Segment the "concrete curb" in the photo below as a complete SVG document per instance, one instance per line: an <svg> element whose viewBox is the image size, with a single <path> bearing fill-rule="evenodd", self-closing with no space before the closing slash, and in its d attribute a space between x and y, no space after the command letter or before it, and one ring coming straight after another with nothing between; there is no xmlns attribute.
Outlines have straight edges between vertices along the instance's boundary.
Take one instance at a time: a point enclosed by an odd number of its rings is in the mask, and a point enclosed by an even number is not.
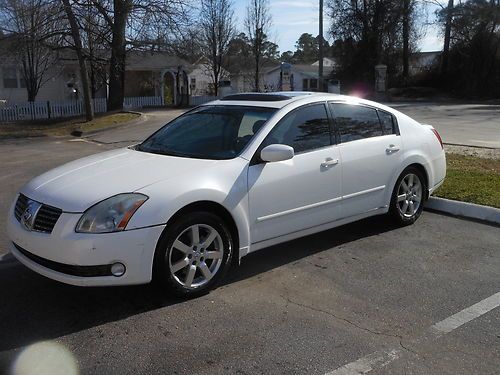
<svg viewBox="0 0 500 375"><path fill-rule="evenodd" d="M500 225L500 209L492 207L452 200L434 197L430 197L425 206L426 209L428 209L442 212L457 216L479 220L498 225Z"/></svg>

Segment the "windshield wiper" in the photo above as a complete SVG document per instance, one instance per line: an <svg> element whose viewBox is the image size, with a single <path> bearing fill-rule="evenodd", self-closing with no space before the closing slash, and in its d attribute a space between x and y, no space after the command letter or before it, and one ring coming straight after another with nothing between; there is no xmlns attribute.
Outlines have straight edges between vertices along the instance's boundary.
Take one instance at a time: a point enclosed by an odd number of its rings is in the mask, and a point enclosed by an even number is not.
<svg viewBox="0 0 500 375"><path fill-rule="evenodd" d="M186 157L191 157L191 155L170 150L147 148L137 147L136 150L140 151L145 152L163 155L167 156Z"/></svg>

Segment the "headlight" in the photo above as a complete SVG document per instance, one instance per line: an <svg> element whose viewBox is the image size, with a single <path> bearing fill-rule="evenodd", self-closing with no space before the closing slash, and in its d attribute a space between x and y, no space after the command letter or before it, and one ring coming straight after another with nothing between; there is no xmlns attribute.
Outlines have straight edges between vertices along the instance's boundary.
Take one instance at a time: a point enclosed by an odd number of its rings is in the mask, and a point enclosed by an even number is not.
<svg viewBox="0 0 500 375"><path fill-rule="evenodd" d="M123 231L131 218L138 208L149 198L145 195L136 193L127 193L114 196L98 203L86 210L76 226L75 231L83 233L108 233L112 232Z"/></svg>

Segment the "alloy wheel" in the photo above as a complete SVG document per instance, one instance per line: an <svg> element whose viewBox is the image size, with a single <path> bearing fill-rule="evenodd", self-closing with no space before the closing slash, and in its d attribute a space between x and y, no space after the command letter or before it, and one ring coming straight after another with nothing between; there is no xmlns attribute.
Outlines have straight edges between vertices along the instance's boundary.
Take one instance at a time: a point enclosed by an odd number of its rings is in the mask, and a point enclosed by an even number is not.
<svg viewBox="0 0 500 375"><path fill-rule="evenodd" d="M185 288L192 289L201 287L208 283L215 275L219 269L222 263L224 252L224 247L222 238L218 231L211 226L206 224L196 224L190 226L180 233L173 243L169 252L167 252L169 259L168 258L169 269L174 279Z"/></svg>
<svg viewBox="0 0 500 375"><path fill-rule="evenodd" d="M421 182L419 178L416 174L408 173L401 181L398 189L397 202L397 206L400 213L406 218L410 218L416 214L420 206L422 199L422 186Z"/></svg>

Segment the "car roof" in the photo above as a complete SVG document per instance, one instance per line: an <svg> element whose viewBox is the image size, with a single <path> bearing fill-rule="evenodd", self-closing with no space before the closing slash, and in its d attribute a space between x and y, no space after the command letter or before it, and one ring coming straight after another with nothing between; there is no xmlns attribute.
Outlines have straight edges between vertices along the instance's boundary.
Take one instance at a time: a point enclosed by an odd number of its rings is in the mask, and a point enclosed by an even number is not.
<svg viewBox="0 0 500 375"><path fill-rule="evenodd" d="M333 100L337 101L346 102L352 104L362 104L376 107L376 108L385 110L394 114L399 112L382 104L357 97L322 92L280 91L281 92L261 93L247 93L233 94L226 96L221 99L203 104L204 105L224 105L247 106L263 107L280 109L292 103L296 103L296 105L307 104L316 102Z"/></svg>
<svg viewBox="0 0 500 375"><path fill-rule="evenodd" d="M254 106L274 108L281 108L291 103L304 98L309 98L326 95L331 96L338 96L340 95L331 94L308 92L304 92L280 91L282 92L258 93L253 92L245 93L241 93L228 95L218 100L203 104L206 105L229 105L250 106Z"/></svg>

